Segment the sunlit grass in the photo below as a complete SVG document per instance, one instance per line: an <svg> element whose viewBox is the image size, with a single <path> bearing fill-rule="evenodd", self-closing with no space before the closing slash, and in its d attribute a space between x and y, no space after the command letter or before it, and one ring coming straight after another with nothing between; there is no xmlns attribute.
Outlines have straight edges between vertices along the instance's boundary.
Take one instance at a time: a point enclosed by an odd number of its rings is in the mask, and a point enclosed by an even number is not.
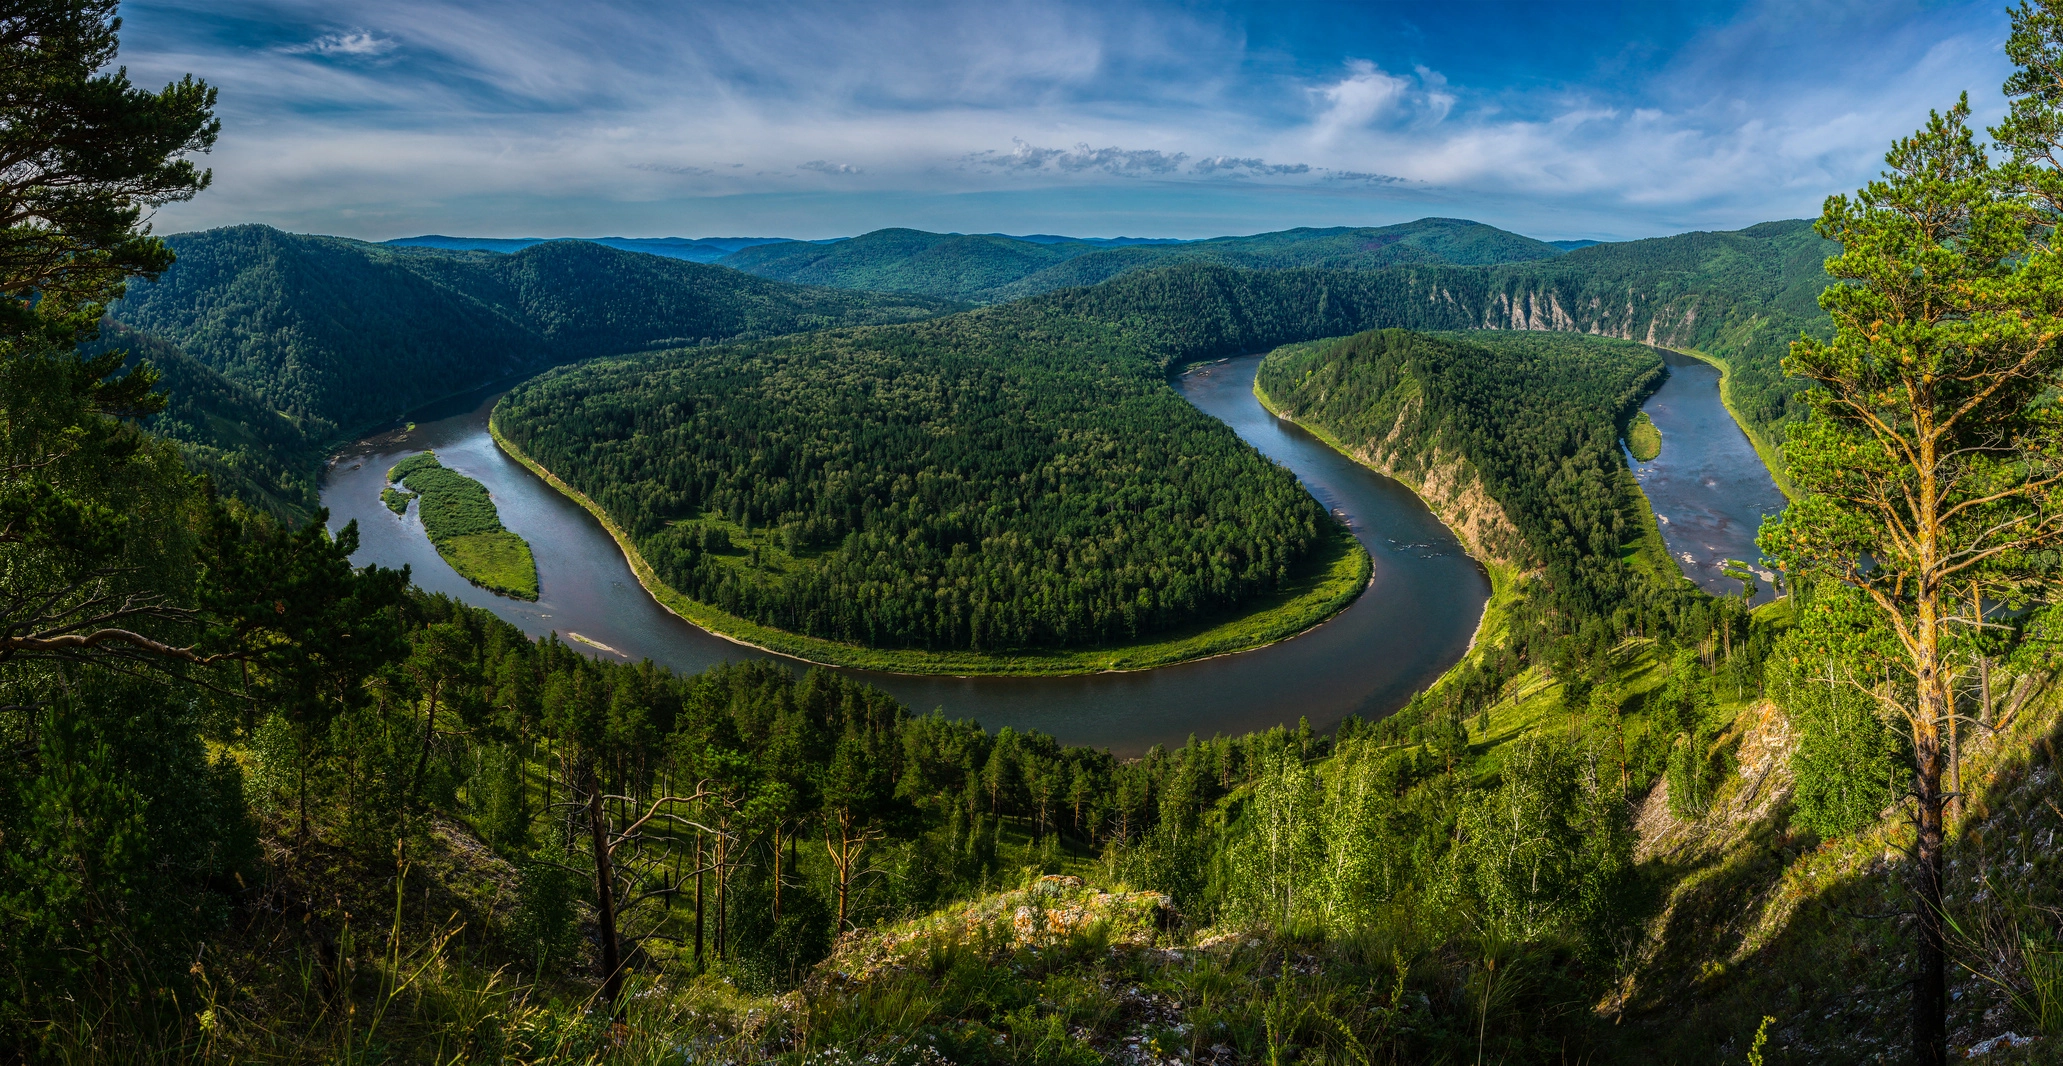
<svg viewBox="0 0 2063 1066"><path fill-rule="evenodd" d="M538 595L538 577L533 555L527 543L514 533L504 531L449 538L436 545L439 552L462 577L483 588L533 601Z"/></svg>
<svg viewBox="0 0 2063 1066"><path fill-rule="evenodd" d="M1636 414L1629 425L1626 440L1628 448L1635 459L1642 462L1654 461L1659 455L1663 441L1659 429L1645 412L1641 411Z"/></svg>

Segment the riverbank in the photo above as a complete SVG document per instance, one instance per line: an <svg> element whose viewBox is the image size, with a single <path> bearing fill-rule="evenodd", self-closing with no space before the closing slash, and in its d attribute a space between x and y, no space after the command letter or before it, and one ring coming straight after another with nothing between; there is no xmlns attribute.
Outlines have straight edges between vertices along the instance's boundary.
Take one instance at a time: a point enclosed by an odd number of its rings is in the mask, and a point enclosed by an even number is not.
<svg viewBox="0 0 2063 1066"><path fill-rule="evenodd" d="M1421 486L1405 478L1378 469L1359 458L1345 444L1322 427L1305 424L1283 413L1259 382L1257 374L1251 391L1262 408L1275 417L1299 427L1351 462L1405 486L1455 537L1469 557L1485 572L1491 582L1491 591L1462 659L1441 676L1441 682L1474 656L1486 637L1495 635L1491 629L1493 622L1500 625L1519 596L1516 590L1522 572L1518 568L1489 560L1422 490Z"/></svg>
<svg viewBox="0 0 2063 1066"><path fill-rule="evenodd" d="M1335 523L1310 557L1299 566L1286 588L1236 617L1203 620L1194 629L1155 641L1115 647L1019 654L867 648L796 634L755 623L686 597L659 580L630 539L596 503L543 467L505 437L489 417L486 427L498 449L593 516L615 543L639 584L668 612L708 632L734 643L813 664L908 675L983 676L1060 676L1148 670L1259 649L1315 629L1351 604L1370 583L1373 561L1350 531Z"/></svg>

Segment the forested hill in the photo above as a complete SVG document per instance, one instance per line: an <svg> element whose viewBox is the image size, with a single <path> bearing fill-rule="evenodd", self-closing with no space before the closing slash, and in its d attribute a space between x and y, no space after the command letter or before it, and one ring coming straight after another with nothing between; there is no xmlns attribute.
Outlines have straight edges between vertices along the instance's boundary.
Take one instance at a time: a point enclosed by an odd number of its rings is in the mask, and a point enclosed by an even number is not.
<svg viewBox="0 0 2063 1066"><path fill-rule="evenodd" d="M1058 291L1036 298L1035 303L1123 324L1166 362L1266 349L1304 339L1343 335L1370 328L1540 330L1596 334L1719 356L1729 363L1728 400L1766 440L1781 442L1780 424L1803 414L1794 396L1801 383L1784 377L1780 361L1801 331L1824 331L1828 321L1815 302L1827 282L1821 263L1839 247L1818 237L1806 221L1782 221L1729 232L1697 232L1656 239L1584 247L1553 259L1486 267L1410 266L1374 271L1303 269L1248 271L1196 265L1123 275L1103 285Z"/></svg>
<svg viewBox="0 0 2063 1066"><path fill-rule="evenodd" d="M1493 268L1482 290L1464 271L1421 271L1422 283L1453 291L1477 291L1472 300L1484 327L1580 330L1681 349L1693 349L1724 358L1729 363L1728 401L1765 439L1781 442L1779 424L1804 414L1794 397L1801 387L1797 379L1786 380L1779 363L1801 331L1823 333L1831 327L1816 299L1829 283L1822 266L1840 247L1819 237L1808 220L1767 222L1738 231L1702 232L1580 248L1554 260Z"/></svg>
<svg viewBox="0 0 2063 1066"><path fill-rule="evenodd" d="M604 507L668 586L749 622L859 647L1000 652L1120 645L1172 632L1280 591L1332 525L1294 478L1172 392L1151 352L1110 323L1022 303L911 325L828 332L718 349L595 361L545 375L511 391L496 408L496 425L517 446Z"/></svg>
<svg viewBox="0 0 2063 1066"><path fill-rule="evenodd" d="M1585 612L1647 598L1620 558L1646 527L1645 504L1627 474L1617 446L1621 427L1663 378L1663 365L1653 348L1629 342L1533 331L1424 334L1392 329L1290 347L1271 353L1257 374L1257 385L1281 412L1327 433L1363 458L1422 487L1436 474L1463 489L1479 484L1519 535L1520 543L1482 545L1501 561L1546 571L1549 585L1567 594L1581 590ZM1676 601L1667 581L1657 591L1665 601Z"/></svg>
<svg viewBox="0 0 2063 1066"><path fill-rule="evenodd" d="M117 348L128 351L130 365L146 361L159 375L159 389L166 397L166 409L145 419L145 428L176 443L189 465L213 478L217 489L291 522L306 521L319 505L316 472L322 458L322 440L311 438L296 421L281 414L249 390L229 380L162 339L105 321L98 339L81 348L90 355Z"/></svg>
<svg viewBox="0 0 2063 1066"><path fill-rule="evenodd" d="M721 264L766 277L802 283L914 293L981 302L1000 302L1063 288L1095 284L1127 272L1185 263L1207 263L1258 269L1309 267L1367 269L1410 263L1478 265L1552 258L1562 253L1555 246L1467 220L1429 218L1387 227L1299 229L1241 237L1117 248L1084 241L1037 242L997 235L936 234L904 229L882 230L832 244L789 243L748 248L720 260Z"/></svg>
<svg viewBox="0 0 2063 1066"><path fill-rule="evenodd" d="M1415 275L1343 270L1250 271L1193 263L919 324L821 333L754 344L599 361L549 374L512 391L496 409L496 424L515 445L605 508L665 583L691 598L762 626L870 648L1006 650L1117 644L1179 629L1210 613L1239 609L1274 591L1317 542L1322 516L1294 480L1174 394L1162 375L1172 364L1389 325L1451 329L1479 324L1460 300L1429 299ZM1558 455L1587 447L1598 432L1608 461L1616 413L1652 381L1635 375L1609 387L1589 382L1590 419L1542 445ZM1498 363L1509 377L1487 396L1536 387L1546 354ZM1642 349L1640 373L1657 361Z"/></svg>
<svg viewBox="0 0 2063 1066"><path fill-rule="evenodd" d="M795 286L720 268L569 241L539 245L513 254L385 247L338 238L290 234L262 226L242 226L171 237L179 261L155 283L138 282L110 311L118 320L164 339L304 424L315 437L396 416L418 404L510 374L593 355L714 343L839 326L914 320L952 309L940 300Z"/></svg>

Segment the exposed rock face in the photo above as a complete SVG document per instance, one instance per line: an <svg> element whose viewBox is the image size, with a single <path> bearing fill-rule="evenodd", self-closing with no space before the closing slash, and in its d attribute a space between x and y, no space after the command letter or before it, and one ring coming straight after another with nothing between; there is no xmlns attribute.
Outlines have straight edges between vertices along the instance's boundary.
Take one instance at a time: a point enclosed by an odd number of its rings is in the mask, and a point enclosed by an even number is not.
<svg viewBox="0 0 2063 1066"><path fill-rule="evenodd" d="M1660 301L1629 287L1623 306L1607 306L1598 296L1566 307L1560 294L1551 288L1519 290L1492 293L1485 299L1477 324L1482 329L1576 332L1636 341L1658 347L1694 347L1700 298L1694 294ZM1455 304L1452 296L1443 290L1432 294L1435 300Z"/></svg>
<svg viewBox="0 0 2063 1066"><path fill-rule="evenodd" d="M1488 492L1475 468L1460 454L1436 447L1419 450L1419 442L1406 435L1405 428L1415 417L1422 399L1415 397L1403 406L1388 433L1375 445L1348 448L1357 461L1412 488L1444 524L1454 531L1470 554L1480 560L1523 569L1533 565L1523 538L1500 504ZM1293 421L1300 420L1300 411L1284 408L1281 415Z"/></svg>

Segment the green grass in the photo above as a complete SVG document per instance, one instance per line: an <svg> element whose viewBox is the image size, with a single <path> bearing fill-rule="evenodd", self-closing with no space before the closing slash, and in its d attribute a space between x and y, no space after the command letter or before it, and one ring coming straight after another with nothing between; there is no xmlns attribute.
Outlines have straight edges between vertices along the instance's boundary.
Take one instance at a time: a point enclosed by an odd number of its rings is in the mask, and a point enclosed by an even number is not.
<svg viewBox="0 0 2063 1066"><path fill-rule="evenodd" d="M1626 440L1628 448L1635 459L1642 462L1650 462L1658 457L1662 444L1661 432L1645 412L1637 413L1629 425Z"/></svg>
<svg viewBox="0 0 2063 1066"><path fill-rule="evenodd" d="M538 596L538 579L532 550L521 537L511 532L504 531L496 533L474 534L450 538L436 544L439 553L463 576L480 587L522 599L535 600Z"/></svg>
<svg viewBox="0 0 2063 1066"><path fill-rule="evenodd" d="M490 422L490 433L503 451L595 516L616 542L641 584L662 606L691 623L733 641L818 664L910 674L1039 676L1141 670L1254 649L1297 635L1343 610L1368 586L1373 566L1367 553L1345 527L1332 523L1316 549L1296 567L1285 587L1238 612L1200 619L1190 628L1150 642L1103 647L999 654L970 651L937 652L911 649L873 649L800 635L754 623L687 597L660 581L625 532L594 502L530 458Z"/></svg>
<svg viewBox="0 0 2063 1066"><path fill-rule="evenodd" d="M432 544L457 573L476 586L510 597L536 601L538 594L538 579L533 553L525 540L503 527L489 493L479 482L442 466L433 452L428 451L405 458L388 471L388 480L413 491L413 495L390 487L382 490L382 501L397 513L404 513L409 498L420 497L419 517Z"/></svg>

